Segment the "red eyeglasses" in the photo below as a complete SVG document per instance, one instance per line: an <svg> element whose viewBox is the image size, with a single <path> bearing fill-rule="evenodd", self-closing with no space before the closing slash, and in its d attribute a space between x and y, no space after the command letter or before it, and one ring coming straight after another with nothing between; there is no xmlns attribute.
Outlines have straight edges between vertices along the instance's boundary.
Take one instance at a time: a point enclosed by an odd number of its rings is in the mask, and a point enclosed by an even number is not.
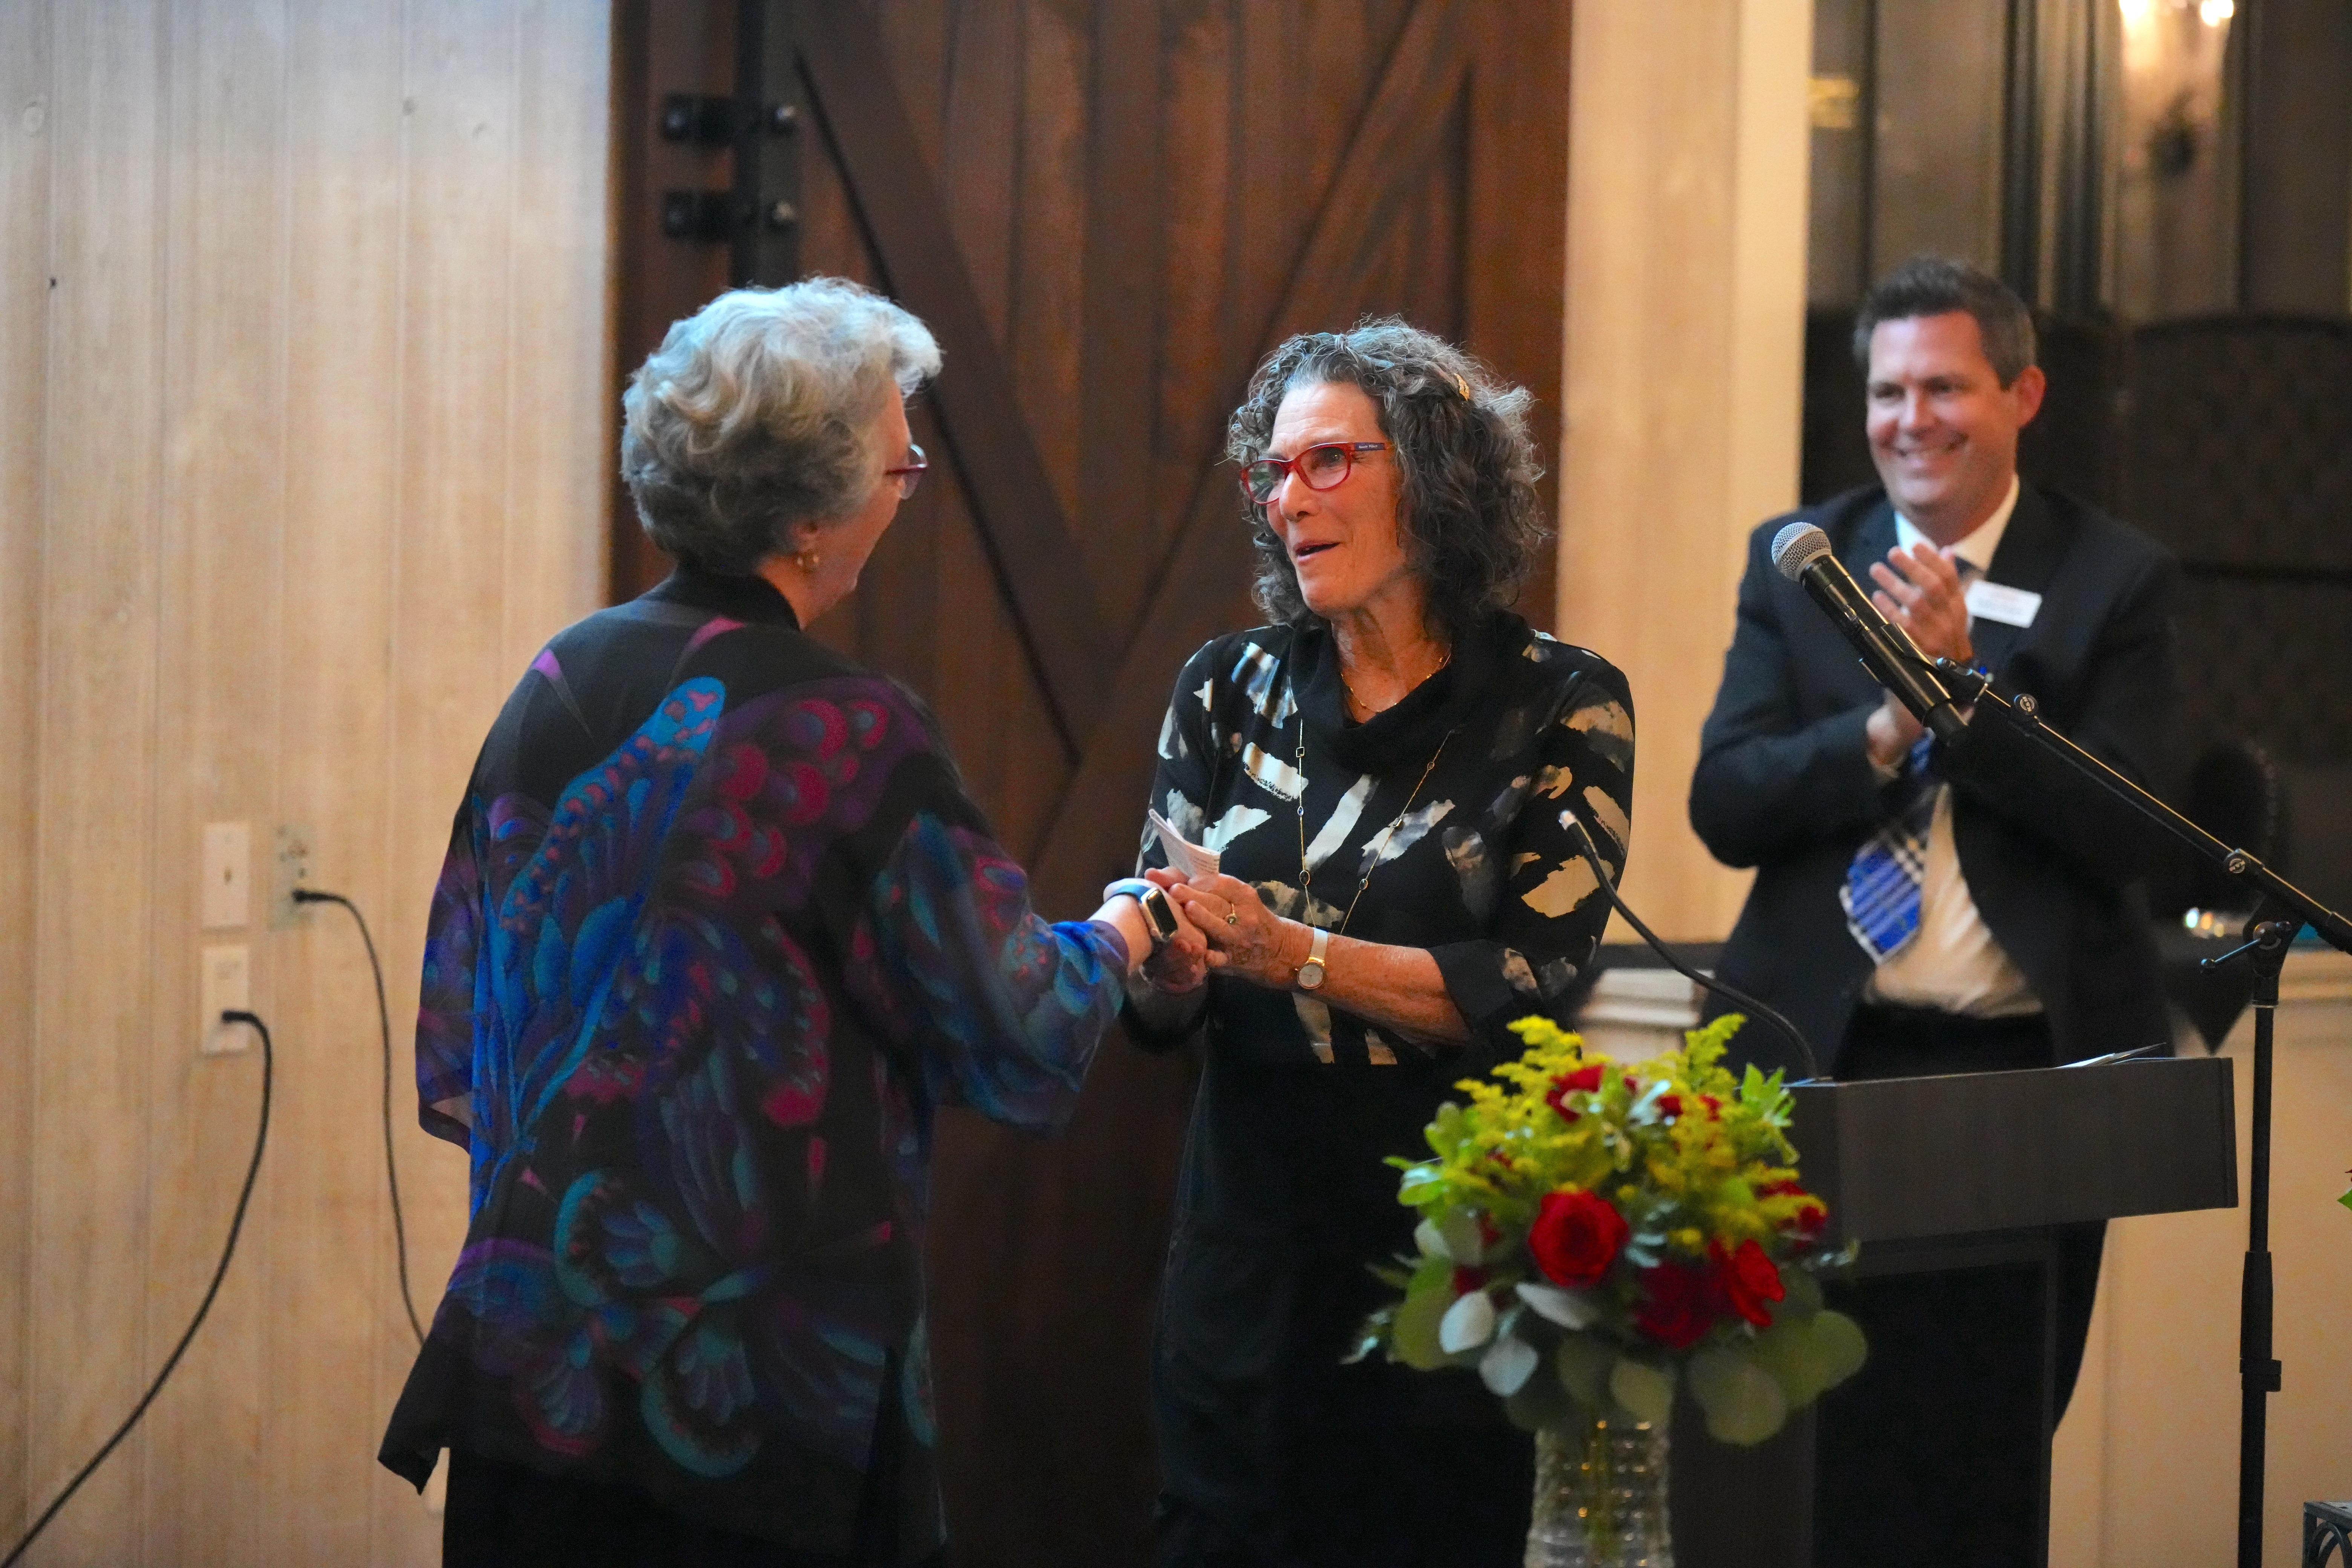
<svg viewBox="0 0 2352 1568"><path fill-rule="evenodd" d="M1295 472L1310 489L1326 492L1344 482L1351 472L1359 454L1389 449L1390 444L1382 442L1334 442L1309 447L1291 458L1263 457L1244 466L1240 475L1241 489L1251 502L1261 505L1270 503L1286 477Z"/></svg>
<svg viewBox="0 0 2352 1568"><path fill-rule="evenodd" d="M883 477L897 479L901 500L911 500L929 467L927 456L919 446L910 442L908 446L908 461L904 465L884 468Z"/></svg>

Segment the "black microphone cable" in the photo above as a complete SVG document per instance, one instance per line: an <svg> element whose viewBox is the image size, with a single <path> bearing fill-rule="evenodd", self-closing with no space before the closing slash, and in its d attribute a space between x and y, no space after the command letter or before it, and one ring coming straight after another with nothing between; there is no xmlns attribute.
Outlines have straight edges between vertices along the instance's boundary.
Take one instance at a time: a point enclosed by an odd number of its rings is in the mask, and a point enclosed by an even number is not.
<svg viewBox="0 0 2352 1568"><path fill-rule="evenodd" d="M404 1221L397 1172L393 1121L392 1050L384 977L375 944L361 910L350 898L331 891L297 888L290 894L296 904L331 903L344 908L355 921L363 942L373 973L379 1016L382 1072L382 1130L386 1179L394 1234L400 1293L412 1331L420 1347L425 1337L412 1293Z"/></svg>
<svg viewBox="0 0 2352 1568"><path fill-rule="evenodd" d="M1814 1052L1792 1023L1772 1007L1741 989L1701 972L1654 934L1622 898L1598 851L1594 837L1580 815L1571 810L1562 814L1562 824L1578 837L1580 850L1617 913L1621 915L1645 942L1675 970L1695 984L1726 998L1768 1024L1793 1046L1810 1080L1821 1077Z"/></svg>
<svg viewBox="0 0 2352 1568"><path fill-rule="evenodd" d="M257 1014L232 1009L220 1014L221 1024L250 1026L260 1037L263 1052L263 1076L256 1142L221 1258L194 1315L151 1384L126 1418L0 1562L0 1568L13 1568L80 1488L121 1444L144 1415L181 1360L211 1310L234 1256L264 1155L270 1118L275 1055L269 1029Z"/></svg>

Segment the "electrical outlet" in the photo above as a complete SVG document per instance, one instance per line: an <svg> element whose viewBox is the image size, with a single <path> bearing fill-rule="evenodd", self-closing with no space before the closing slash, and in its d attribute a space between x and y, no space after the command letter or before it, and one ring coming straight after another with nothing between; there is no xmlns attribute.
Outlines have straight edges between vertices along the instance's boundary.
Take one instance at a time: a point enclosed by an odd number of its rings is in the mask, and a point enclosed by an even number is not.
<svg viewBox="0 0 2352 1568"><path fill-rule="evenodd" d="M222 1024L220 1016L224 1011L250 1009L249 947L244 943L205 945L201 953L200 984L202 1033L200 1051L205 1055L230 1054L250 1048L250 1032L245 1026Z"/></svg>
<svg viewBox="0 0 2352 1568"><path fill-rule="evenodd" d="M292 896L294 889L310 883L313 835L306 826L279 825L275 833L269 916L270 930L283 931L309 921L309 907L296 903Z"/></svg>
<svg viewBox="0 0 2352 1568"><path fill-rule="evenodd" d="M238 929L250 923L251 830L249 822L217 822L204 826L201 859L201 925L206 931Z"/></svg>

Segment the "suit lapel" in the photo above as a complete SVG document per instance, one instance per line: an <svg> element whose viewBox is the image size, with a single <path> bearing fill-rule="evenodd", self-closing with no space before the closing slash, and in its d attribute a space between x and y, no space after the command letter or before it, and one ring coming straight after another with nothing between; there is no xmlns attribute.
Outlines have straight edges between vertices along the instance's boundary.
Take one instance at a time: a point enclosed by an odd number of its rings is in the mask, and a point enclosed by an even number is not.
<svg viewBox="0 0 2352 1568"><path fill-rule="evenodd" d="M2022 486L2018 503L1985 577L1989 582L2035 594L2044 593L2064 552L2070 531L2036 489ZM1970 636L1979 665L1998 674L2030 630L1980 616L1971 622Z"/></svg>

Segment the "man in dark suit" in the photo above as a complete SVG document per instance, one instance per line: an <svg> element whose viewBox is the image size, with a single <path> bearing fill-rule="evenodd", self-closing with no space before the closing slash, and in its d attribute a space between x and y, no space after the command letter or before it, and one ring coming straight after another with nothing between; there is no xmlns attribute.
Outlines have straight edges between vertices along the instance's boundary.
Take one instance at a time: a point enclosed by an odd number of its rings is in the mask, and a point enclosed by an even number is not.
<svg viewBox="0 0 2352 1568"><path fill-rule="evenodd" d="M1838 556L1923 650L1991 670L2004 691L2033 694L2046 721L2117 769L2146 783L2162 762L2172 700L2172 562L2141 534L2065 497L2020 483L2017 437L2039 410L2044 388L2027 307L1995 279L1961 263L1922 257L1885 278L1861 307L1854 344L1867 378L1867 435L1883 483L1760 525L1752 535L1735 633L1691 789L1692 824L1717 858L1758 872L1719 972L1786 1012L1842 1079L2037 1067L2165 1041L2168 1033L2139 877L2146 840L2118 828L2106 805L1988 723L1948 756L1934 754L1916 720L1863 670L1832 621L1771 565L1770 541L1794 517L1822 527ZM1841 1290L1872 1340L1871 1365L1822 1406L1815 1530L1819 1563L2009 1564L2040 1560L2039 1276L2012 1269L1868 1279ZM2096 1282L2099 1230L2069 1237L2060 1271L2059 1409L2074 1384Z"/></svg>

